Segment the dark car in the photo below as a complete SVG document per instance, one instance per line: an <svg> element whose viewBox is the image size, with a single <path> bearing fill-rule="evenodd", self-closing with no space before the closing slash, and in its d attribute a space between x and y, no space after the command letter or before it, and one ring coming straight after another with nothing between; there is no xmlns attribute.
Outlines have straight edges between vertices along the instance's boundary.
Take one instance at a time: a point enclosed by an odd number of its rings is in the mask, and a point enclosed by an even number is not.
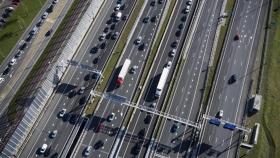
<svg viewBox="0 0 280 158"><path fill-rule="evenodd" d="M184 25L183 23L182 23L178 25L178 27L180 30L183 29Z"/></svg>
<svg viewBox="0 0 280 158"><path fill-rule="evenodd" d="M151 22L156 22L157 20L157 16L153 16L151 19Z"/></svg>
<svg viewBox="0 0 280 158"><path fill-rule="evenodd" d="M74 124L78 121L79 117L79 115L77 114L72 114L70 118L70 123Z"/></svg>
<svg viewBox="0 0 280 158"><path fill-rule="evenodd" d="M64 115L62 119L65 123L66 122L70 120L71 115L68 113L64 114Z"/></svg>
<svg viewBox="0 0 280 158"><path fill-rule="evenodd" d="M58 153L54 153L51 157L52 158L58 158L59 154Z"/></svg>
<svg viewBox="0 0 280 158"><path fill-rule="evenodd" d="M114 30L116 26L116 24L112 24L110 27L111 30Z"/></svg>
<svg viewBox="0 0 280 158"><path fill-rule="evenodd" d="M99 57L95 57L97 58L93 59L93 64L97 64L99 60Z"/></svg>
<svg viewBox="0 0 280 158"><path fill-rule="evenodd" d="M155 6L155 3L157 2L153 1L149 4L152 6Z"/></svg>
<svg viewBox="0 0 280 158"><path fill-rule="evenodd" d="M141 129L138 134L138 136L141 140L142 139L145 137L145 128L143 129Z"/></svg>
<svg viewBox="0 0 280 158"><path fill-rule="evenodd" d="M127 15L123 15L122 18L123 21L127 20L128 16Z"/></svg>
<svg viewBox="0 0 280 158"><path fill-rule="evenodd" d="M4 76L8 74L10 72L11 68L10 67L6 67L6 68L2 74Z"/></svg>
<svg viewBox="0 0 280 158"><path fill-rule="evenodd" d="M231 76L228 81L228 84L234 84L232 83L236 82L237 78L235 74Z"/></svg>
<svg viewBox="0 0 280 158"><path fill-rule="evenodd" d="M240 34L238 32L234 37L235 42L236 41L240 39Z"/></svg>
<svg viewBox="0 0 280 158"><path fill-rule="evenodd" d="M181 19L182 22L185 22L187 19L186 15L185 17L184 15Z"/></svg>
<svg viewBox="0 0 280 158"><path fill-rule="evenodd" d="M25 50L23 49L27 48L27 43L26 42L22 44L19 48L21 50Z"/></svg>
<svg viewBox="0 0 280 158"><path fill-rule="evenodd" d="M15 58L19 58L24 52L22 51L18 51L15 56Z"/></svg>
<svg viewBox="0 0 280 158"><path fill-rule="evenodd" d="M170 45L174 48L176 48L178 45L178 40L177 40L175 41Z"/></svg>
<svg viewBox="0 0 280 158"><path fill-rule="evenodd" d="M25 41L28 42L30 42L33 37L33 35L29 34Z"/></svg>
<svg viewBox="0 0 280 158"><path fill-rule="evenodd" d="M51 4L47 9L46 11L49 13L53 12L54 4Z"/></svg>
<svg viewBox="0 0 280 158"><path fill-rule="evenodd" d="M148 23L150 18L149 17L145 17L143 20L144 23Z"/></svg>
<svg viewBox="0 0 280 158"><path fill-rule="evenodd" d="M145 125L146 124L149 124L151 121L152 116L151 115L147 115L144 120Z"/></svg>
<svg viewBox="0 0 280 158"><path fill-rule="evenodd" d="M137 155L139 154L141 147L141 146L138 142L132 149L132 154Z"/></svg>
<svg viewBox="0 0 280 158"><path fill-rule="evenodd" d="M158 0L158 3L161 4L163 3L163 0Z"/></svg>
<svg viewBox="0 0 280 158"><path fill-rule="evenodd" d="M44 24L44 19L40 19L36 25L38 27L42 26L43 22Z"/></svg>
<svg viewBox="0 0 280 158"><path fill-rule="evenodd" d="M139 47L138 49L141 51L145 49L145 44L143 42Z"/></svg>
<svg viewBox="0 0 280 158"><path fill-rule="evenodd" d="M177 36L175 37L180 37L181 35L181 30L177 30L175 34Z"/></svg>
<svg viewBox="0 0 280 158"><path fill-rule="evenodd" d="M100 148L104 145L104 142L101 140L100 140L94 145L94 149L96 149L96 150Z"/></svg>
<svg viewBox="0 0 280 158"><path fill-rule="evenodd" d="M51 28L50 30L46 32L45 36L50 36L53 31Z"/></svg>
<svg viewBox="0 0 280 158"><path fill-rule="evenodd" d="M75 96L76 96L77 92L75 90L71 90L68 95L69 98L71 98Z"/></svg>
<svg viewBox="0 0 280 158"><path fill-rule="evenodd" d="M97 53L99 48L96 46L94 47L90 50L90 53L94 53L93 54Z"/></svg>
<svg viewBox="0 0 280 158"><path fill-rule="evenodd" d="M103 31L104 33L108 33L109 29L108 27L105 27Z"/></svg>
<svg viewBox="0 0 280 158"><path fill-rule="evenodd" d="M101 49L105 49L107 42L105 40L100 46Z"/></svg>
<svg viewBox="0 0 280 158"><path fill-rule="evenodd" d="M170 131L172 132L170 133L173 133L177 131L179 127L180 126L176 123L175 122L172 126Z"/></svg>

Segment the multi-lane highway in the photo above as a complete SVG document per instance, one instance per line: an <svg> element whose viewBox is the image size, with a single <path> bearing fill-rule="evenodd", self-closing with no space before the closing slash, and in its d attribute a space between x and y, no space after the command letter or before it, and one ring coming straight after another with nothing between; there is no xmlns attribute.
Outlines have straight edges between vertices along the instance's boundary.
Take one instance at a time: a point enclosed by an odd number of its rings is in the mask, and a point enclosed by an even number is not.
<svg viewBox="0 0 280 158"><path fill-rule="evenodd" d="M157 55L154 61L155 63L150 73L151 74L147 80L148 81L144 88L144 92L140 99L139 104L145 106L155 108L161 110L165 94L172 75L174 69L177 63L187 32L193 13L194 9L196 5L196 1L193 2L188 13L184 12L187 6L186 1L177 1L163 39L161 44ZM145 157L150 141L156 123L157 117L148 113L137 110L130 121L126 135L121 147L120 151L118 156L129 157L131 154L131 152L139 157ZM172 63L171 70L168 77L165 87L160 98L156 99L155 96L155 91L161 74L163 69L170 60ZM171 58L170 51L175 48L175 56ZM175 47L173 44L175 41L178 43ZM144 136L139 136L142 132ZM181 33L178 36L178 31ZM132 152L136 150L138 152Z"/></svg>
<svg viewBox="0 0 280 158"><path fill-rule="evenodd" d="M200 90L204 88L204 84L206 77L206 71L209 61L215 34L218 25L218 21L223 1L221 0L215 1L204 1L202 8L202 11L199 17L198 23L193 38L189 40L191 40L191 44L183 64L181 73L176 80L176 86L174 94L171 99L171 102L167 111L167 113L186 119L195 123L199 112L203 91ZM191 148L193 130L191 127L187 127L181 124L165 119L162 129L167 129L160 131L158 139L154 140L157 142L156 147L156 153L153 155L161 155L173 157L182 157L185 155L190 154ZM178 129L173 131L171 128L176 125L178 125Z"/></svg>
<svg viewBox="0 0 280 158"><path fill-rule="evenodd" d="M89 93L89 90L94 86L95 80L95 75L88 71L77 66L70 66L52 98L48 104L48 108L45 112L31 138L21 154L21 157L33 157L38 156L38 150L45 142L51 149L51 155L56 153L65 156L69 150L69 146L66 146L66 143L71 144L70 137L75 137L75 135L71 135L76 123L74 117L79 115ZM111 16L114 11L114 7L116 6L116 2L112 1L107 1L104 5L102 10L90 29L89 33L85 38L73 60L73 61L96 69L97 70L102 70L112 51L117 39L113 39L108 36L101 42L99 38L103 32L106 27L106 33L111 35L117 32L121 32L126 20L122 20L118 22L114 22L111 20ZM133 7L132 7L135 1L128 1L123 11L122 11L124 15L129 15ZM69 123L69 117L57 118L59 111L64 108L66 109L66 116L70 116L70 122L73 118L73 123ZM50 133L55 130L57 130L57 137L53 139L49 138ZM82 94L74 94L74 92L78 92L81 87L85 87L85 92ZM98 46L103 44L106 41L105 47ZM96 53L95 49L97 45L99 50Z"/></svg>
<svg viewBox="0 0 280 158"><path fill-rule="evenodd" d="M210 102L207 109L206 114L213 116L215 116L219 110L223 110L224 114L222 119L233 123L240 124L243 115L251 78L251 73L252 71L260 36L261 29L263 29L265 11L267 10L268 0L237 0L233 14L233 20L228 33L225 44L222 57L216 78L216 79ZM200 147L197 153L199 157L235 157L236 151L238 145L239 131L230 131L222 128L207 124L205 121L204 127L201 133ZM236 75L237 80L233 83L229 83L229 80L232 75ZM237 33L240 35L240 39L236 38Z"/></svg>
<svg viewBox="0 0 280 158"><path fill-rule="evenodd" d="M109 84L107 88L107 92L117 95L124 96L129 100L131 100L134 92L137 88L136 86L139 80L144 64L145 60L146 60L155 34L163 11L165 7L165 1L161 4L156 2L153 6L150 0L144 2L144 6L145 5L141 11L134 31L131 36L124 50L122 57L111 78ZM117 151L115 147L121 142L119 137L117 133L122 125L124 119L127 111L129 108L119 103L113 102L106 100L102 100L88 127L89 131L84 135L83 140L79 146L77 150L78 155L82 154L86 146L90 146L95 147L91 154L100 157L104 157L113 156ZM131 73L129 68L129 72L126 76L123 85L117 87L115 83L116 79L121 67L126 59L130 59L131 61L130 67L136 67L135 73ZM115 116L114 119L109 123L107 117L114 112ZM147 17L151 18L155 17L158 18L154 22L149 20L146 22L142 21ZM139 44L135 44L135 40L139 38L139 37L143 37ZM98 145L100 141L104 143L103 147ZM141 46L143 44L145 45L143 51Z"/></svg>

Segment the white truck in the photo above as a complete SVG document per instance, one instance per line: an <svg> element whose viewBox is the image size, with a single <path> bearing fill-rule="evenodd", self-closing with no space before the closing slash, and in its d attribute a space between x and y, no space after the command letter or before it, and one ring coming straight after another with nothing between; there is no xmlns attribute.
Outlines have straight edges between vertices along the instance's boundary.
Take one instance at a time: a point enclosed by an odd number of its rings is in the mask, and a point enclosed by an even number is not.
<svg viewBox="0 0 280 158"><path fill-rule="evenodd" d="M159 98L161 94L165 84L170 70L170 66L168 66L164 68L162 73L158 84L157 87L155 95L156 98Z"/></svg>
<svg viewBox="0 0 280 158"><path fill-rule="evenodd" d="M130 63L131 65L131 60L130 59L126 59L119 74L117 78L116 83L118 86L122 85L124 81L124 79L129 69Z"/></svg>

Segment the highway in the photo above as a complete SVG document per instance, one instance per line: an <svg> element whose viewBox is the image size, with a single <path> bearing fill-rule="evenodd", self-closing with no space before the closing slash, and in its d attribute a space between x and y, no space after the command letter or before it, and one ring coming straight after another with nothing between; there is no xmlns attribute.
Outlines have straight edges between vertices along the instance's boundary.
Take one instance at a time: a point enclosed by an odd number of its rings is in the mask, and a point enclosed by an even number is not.
<svg viewBox="0 0 280 158"><path fill-rule="evenodd" d="M140 99L139 104L145 106L151 107L152 104L155 103L155 108L159 111L162 107L167 88L169 84L172 74L176 65L184 42L194 9L196 5L196 1L193 2L191 9L189 13L184 14L183 11L186 7L186 1L178 1L176 4L172 14L164 36L154 63L156 63L151 69L151 75L148 77L146 85L144 87L143 92L144 92ZM149 140L151 137L155 127L156 121L158 117L151 115L151 121L147 121L148 113L137 110L130 121L126 135L121 147L120 151L118 156L129 157L131 152L136 151L133 153L139 157L145 157L149 144ZM172 63L171 70L169 73L167 81L162 93L161 97L158 99L155 98L155 91L161 74L164 67L169 61L173 62ZM176 53L174 57L170 57L170 52L172 48L172 43L178 39L178 44L175 49L177 49ZM179 29L179 25L183 25L183 28L181 28L181 36L177 36L176 33ZM144 133L144 137L139 137L140 133ZM128 136L132 135L132 137Z"/></svg>
<svg viewBox="0 0 280 158"><path fill-rule="evenodd" d="M121 96L125 96L129 102L132 98L134 93L137 88L136 86L139 81L140 77L152 43L154 36L157 30L157 27L164 9L165 7L165 0L162 4L156 3L153 7L151 4L152 0L147 0L149 1L145 1L143 10L140 13L140 17L138 21L134 24L135 28L134 32L131 32L131 38L127 40L129 41L124 49L121 59L115 69L108 85L107 90L108 93ZM82 154L87 146L91 146L94 148L90 155L94 155L97 157L106 157L113 156L117 152L115 148L118 144L120 142L120 138L117 133L122 126L128 107L119 103L104 99L100 102L96 111L90 121L91 123L86 126L87 130L82 139L75 152L74 158ZM136 73L134 74L129 72L126 76L123 84L119 87L115 86L116 78L122 65L127 58L131 60L131 65L129 67L136 66ZM155 16L157 16L157 20L155 22L149 21L146 23L142 22L145 17L150 17L150 19ZM111 122L108 122L107 119L112 112L116 115ZM140 44L136 45L135 40L141 36L142 38ZM103 142L105 146L98 146L99 141ZM141 48L141 44L145 44L143 51Z"/></svg>
<svg viewBox="0 0 280 158"><path fill-rule="evenodd" d="M167 111L167 113L186 119L193 122L196 122L200 108L203 93L202 89L204 89L204 83L206 79L207 68L209 64L210 57L216 31L218 25L219 17L223 1L221 0L215 1L206 1L203 5L202 11L199 17L198 23L193 37L191 40L191 44L186 57L182 66L182 70L176 81L175 91L171 99L171 102ZM157 142L155 151L152 156L160 155L170 157L185 157L190 155L191 147L193 140L192 133L193 135L193 128L180 124L178 129L174 132L170 129L175 125L174 121L164 119L162 130L159 134L158 139L154 140Z"/></svg>
<svg viewBox="0 0 280 158"><path fill-rule="evenodd" d="M81 120L71 123L69 122L68 117L60 118L57 117L59 111L64 108L67 109L66 116L79 116L83 107L90 90L92 89L96 81L95 74L79 67L73 65L68 68L55 93L49 102L46 109L35 130L31 138L21 154L20 157L34 157L41 156L38 154L38 150L45 142L51 149L51 155L56 153L60 154L67 154L69 148L65 148L67 144L71 144L72 137L76 137L72 133L77 123L78 128ZM115 40L110 38L99 42L99 37L103 32L106 27L111 28L107 31L113 33L121 31L125 23L125 19L116 23L111 20L111 15L116 4L114 1L107 1L99 13L99 15L95 20L78 51L72 62L76 62L88 66L97 70L102 70L112 51L117 39ZM102 48L100 47L97 52L93 52L93 48L103 43L106 40L106 45ZM76 92L83 86L85 87L85 93L73 95L73 91ZM56 138L52 139L49 137L50 133L55 130L59 131ZM124 15L128 15L131 11L132 7L124 7L126 8L122 11ZM134 1L130 1L125 5L129 6L133 6ZM115 28L111 26L115 24Z"/></svg>
<svg viewBox="0 0 280 158"><path fill-rule="evenodd" d="M35 27L40 20L42 15L46 10L52 2L54 0L48 0L42 7L37 16L35 17L30 25L23 34L21 38L18 43L16 43L14 47L9 54L1 64L0 69L0 77L6 79L0 85L0 104L2 105L0 108L0 114L3 114L16 92L20 87L31 70L36 61L40 56L49 42L52 35L48 37L44 36L49 29L53 29L53 33L57 29L71 5L73 0L68 1L62 0L58 3L55 6L52 13L49 14L47 19L45 19L43 24L38 28L38 32L33 36L29 39L29 35L31 30ZM17 59L16 63L11 68L11 69L7 75L3 75L3 73L7 67L12 58L18 53L20 47L23 43L27 44L23 51L24 53L19 57Z"/></svg>
<svg viewBox="0 0 280 158"><path fill-rule="evenodd" d="M219 110L224 110L224 115L222 119L236 124L240 125L243 115L251 80L251 72L252 72L259 41L261 30L264 29L264 24L265 14L267 10L268 0L238 0L233 13L233 17L225 43L222 57L215 80L214 88L211 93L210 102L205 113L211 116L215 116ZM240 132L236 130L232 131L211 125L204 121L203 128L200 136L199 145L199 149L197 153L197 157L222 157L227 158L236 156L236 152L238 145L238 140ZM229 85L229 79L234 73L237 77L237 81ZM239 33L241 38L238 40L234 40L235 36Z"/></svg>

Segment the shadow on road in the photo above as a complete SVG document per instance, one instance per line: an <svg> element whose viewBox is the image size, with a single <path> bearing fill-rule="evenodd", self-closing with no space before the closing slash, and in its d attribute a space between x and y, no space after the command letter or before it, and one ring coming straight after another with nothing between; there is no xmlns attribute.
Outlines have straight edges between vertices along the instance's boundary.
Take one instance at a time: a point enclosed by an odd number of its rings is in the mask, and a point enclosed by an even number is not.
<svg viewBox="0 0 280 158"><path fill-rule="evenodd" d="M155 97L156 88L160 79L161 74L159 74L155 76L156 77L151 78L148 85L148 89L146 89L146 93L144 94L146 94L144 100L147 102L152 102L157 99Z"/></svg>

